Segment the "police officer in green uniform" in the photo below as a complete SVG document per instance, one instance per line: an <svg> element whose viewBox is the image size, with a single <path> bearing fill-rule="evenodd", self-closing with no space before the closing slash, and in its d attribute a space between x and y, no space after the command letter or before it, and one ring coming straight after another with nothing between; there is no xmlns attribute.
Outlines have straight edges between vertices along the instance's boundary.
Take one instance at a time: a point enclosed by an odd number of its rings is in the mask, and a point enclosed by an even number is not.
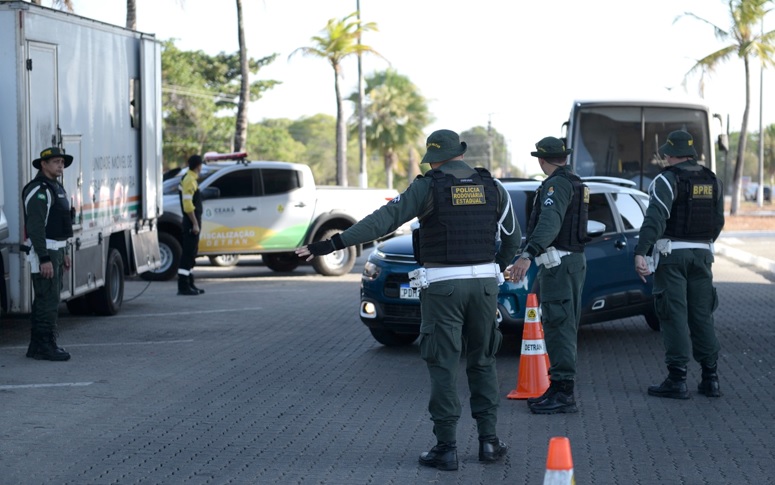
<svg viewBox="0 0 775 485"><path fill-rule="evenodd" d="M545 342L550 363L550 386L542 396L528 399L529 410L537 414L576 413L577 409L574 394L574 384L576 372L577 336L581 310L581 296L586 273L586 259L583 251L587 240L587 219L589 199L589 190L566 164L567 156L573 151L566 148L563 141L553 137L546 137L538 142L532 156L537 157L541 168L547 176L537 191L527 230L526 244L523 252L510 269L510 275L513 281L522 281L534 258L539 267L538 280Z"/></svg>
<svg viewBox="0 0 775 485"><path fill-rule="evenodd" d="M26 356L38 360L65 361L70 359L71 355L56 343L58 311L62 286L63 269L70 269L70 258L66 251L68 239L73 236L71 211L68 197L64 188L58 180L63 174L65 168L71 165L74 158L58 147L51 147L42 151L39 158L34 160L31 165L39 171L36 177L23 188L22 195L27 239L24 244L31 270L34 293L31 316L31 337Z"/></svg>
<svg viewBox="0 0 775 485"><path fill-rule="evenodd" d="M465 347L471 411L477 423L479 439L479 461L495 462L507 452L507 446L495 435L499 394L495 357L503 338L496 323L497 294L503 271L515 256L521 241L521 229L515 219L507 191L484 169L471 167L462 160L467 147L452 130L438 130L427 137L427 151L422 162L430 164L431 170L416 178L404 192L384 206L332 239L313 243L297 250L297 254L308 259L353 245L369 242L392 231L417 216L421 227L413 234L416 257L423 267L411 273L413 287L420 287L421 313L422 317L420 350L430 372L431 388L429 408L437 443L431 450L420 455L420 464L444 470L457 470L456 428L462 410L457 390L459 360Z"/></svg>
<svg viewBox="0 0 775 485"><path fill-rule="evenodd" d="M188 169L182 178L179 187L179 199L182 215L182 253L178 271L178 295L199 295L206 292L196 286L193 273L193 269L197 255L201 229L202 214L203 210L201 193L198 187L198 179L204 160L198 155L193 155L187 161Z"/></svg>
<svg viewBox="0 0 775 485"><path fill-rule="evenodd" d="M654 179L649 188L650 201L635 252L635 269L642 279L654 272L653 295L664 344L668 375L662 384L648 387L648 395L688 400L687 366L692 356L701 366L701 381L698 386L698 392L709 397L721 396L717 371L717 361L720 346L715 333L713 313L719 303L713 283L711 266L714 260L712 245L724 226L724 209L722 184L711 170L698 164L692 135L685 131L674 131L668 135L667 142L658 149L669 165Z"/></svg>

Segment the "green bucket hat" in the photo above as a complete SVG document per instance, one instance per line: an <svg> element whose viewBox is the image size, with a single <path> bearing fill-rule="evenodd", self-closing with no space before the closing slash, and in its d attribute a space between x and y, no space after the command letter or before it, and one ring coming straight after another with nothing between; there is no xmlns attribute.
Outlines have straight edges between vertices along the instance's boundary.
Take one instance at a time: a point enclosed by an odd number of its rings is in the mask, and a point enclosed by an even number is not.
<svg viewBox="0 0 775 485"><path fill-rule="evenodd" d="M66 168L70 166L73 160L73 156L65 154L65 150L57 147L50 147L43 150L40 154L40 158L33 160L32 164L34 168L40 170L41 166L40 165L41 161L47 160L58 157L64 158L64 167Z"/></svg>
<svg viewBox="0 0 775 485"><path fill-rule="evenodd" d="M436 130L426 139L426 153L423 158L421 163L435 163L449 160L465 153L467 149L467 144L460 141L459 136L456 132L449 130Z"/></svg>
<svg viewBox="0 0 775 485"><path fill-rule="evenodd" d="M693 145L693 138L690 133L682 130L678 130L670 133L667 138L666 143L659 147L659 154L663 156L682 157L697 157L697 153Z"/></svg>
<svg viewBox="0 0 775 485"><path fill-rule="evenodd" d="M568 148L566 149L564 142L557 138L549 136L551 137L545 137L535 144L537 150L531 153L532 156L545 159L563 158L571 154L573 150Z"/></svg>

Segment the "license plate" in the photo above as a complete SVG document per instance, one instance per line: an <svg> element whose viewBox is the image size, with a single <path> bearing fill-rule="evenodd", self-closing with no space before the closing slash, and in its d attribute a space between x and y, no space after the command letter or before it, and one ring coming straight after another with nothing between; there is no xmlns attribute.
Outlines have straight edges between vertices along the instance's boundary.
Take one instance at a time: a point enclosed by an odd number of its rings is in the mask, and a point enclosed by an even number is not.
<svg viewBox="0 0 775 485"><path fill-rule="evenodd" d="M400 287L400 299L419 299L419 288L413 288L406 284L402 284Z"/></svg>

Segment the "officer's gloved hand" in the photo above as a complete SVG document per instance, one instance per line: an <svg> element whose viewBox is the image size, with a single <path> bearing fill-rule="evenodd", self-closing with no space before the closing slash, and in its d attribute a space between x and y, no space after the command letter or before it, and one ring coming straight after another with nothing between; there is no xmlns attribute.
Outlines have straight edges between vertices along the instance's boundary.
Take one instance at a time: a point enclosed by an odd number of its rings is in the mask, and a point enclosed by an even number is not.
<svg viewBox="0 0 775 485"><path fill-rule="evenodd" d="M309 251L312 255L319 256L326 255L338 250L344 249L346 247L341 238L341 234L336 234L330 239L323 240L309 244L307 247Z"/></svg>

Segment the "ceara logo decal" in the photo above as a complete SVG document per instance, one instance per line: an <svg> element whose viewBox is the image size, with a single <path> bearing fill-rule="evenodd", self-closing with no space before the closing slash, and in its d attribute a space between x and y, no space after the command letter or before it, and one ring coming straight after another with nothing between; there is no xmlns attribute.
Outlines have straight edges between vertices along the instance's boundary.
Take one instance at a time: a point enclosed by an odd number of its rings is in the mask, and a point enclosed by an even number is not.
<svg viewBox="0 0 775 485"><path fill-rule="evenodd" d="M277 206L277 212L281 213L284 212L284 206L281 204Z"/></svg>

